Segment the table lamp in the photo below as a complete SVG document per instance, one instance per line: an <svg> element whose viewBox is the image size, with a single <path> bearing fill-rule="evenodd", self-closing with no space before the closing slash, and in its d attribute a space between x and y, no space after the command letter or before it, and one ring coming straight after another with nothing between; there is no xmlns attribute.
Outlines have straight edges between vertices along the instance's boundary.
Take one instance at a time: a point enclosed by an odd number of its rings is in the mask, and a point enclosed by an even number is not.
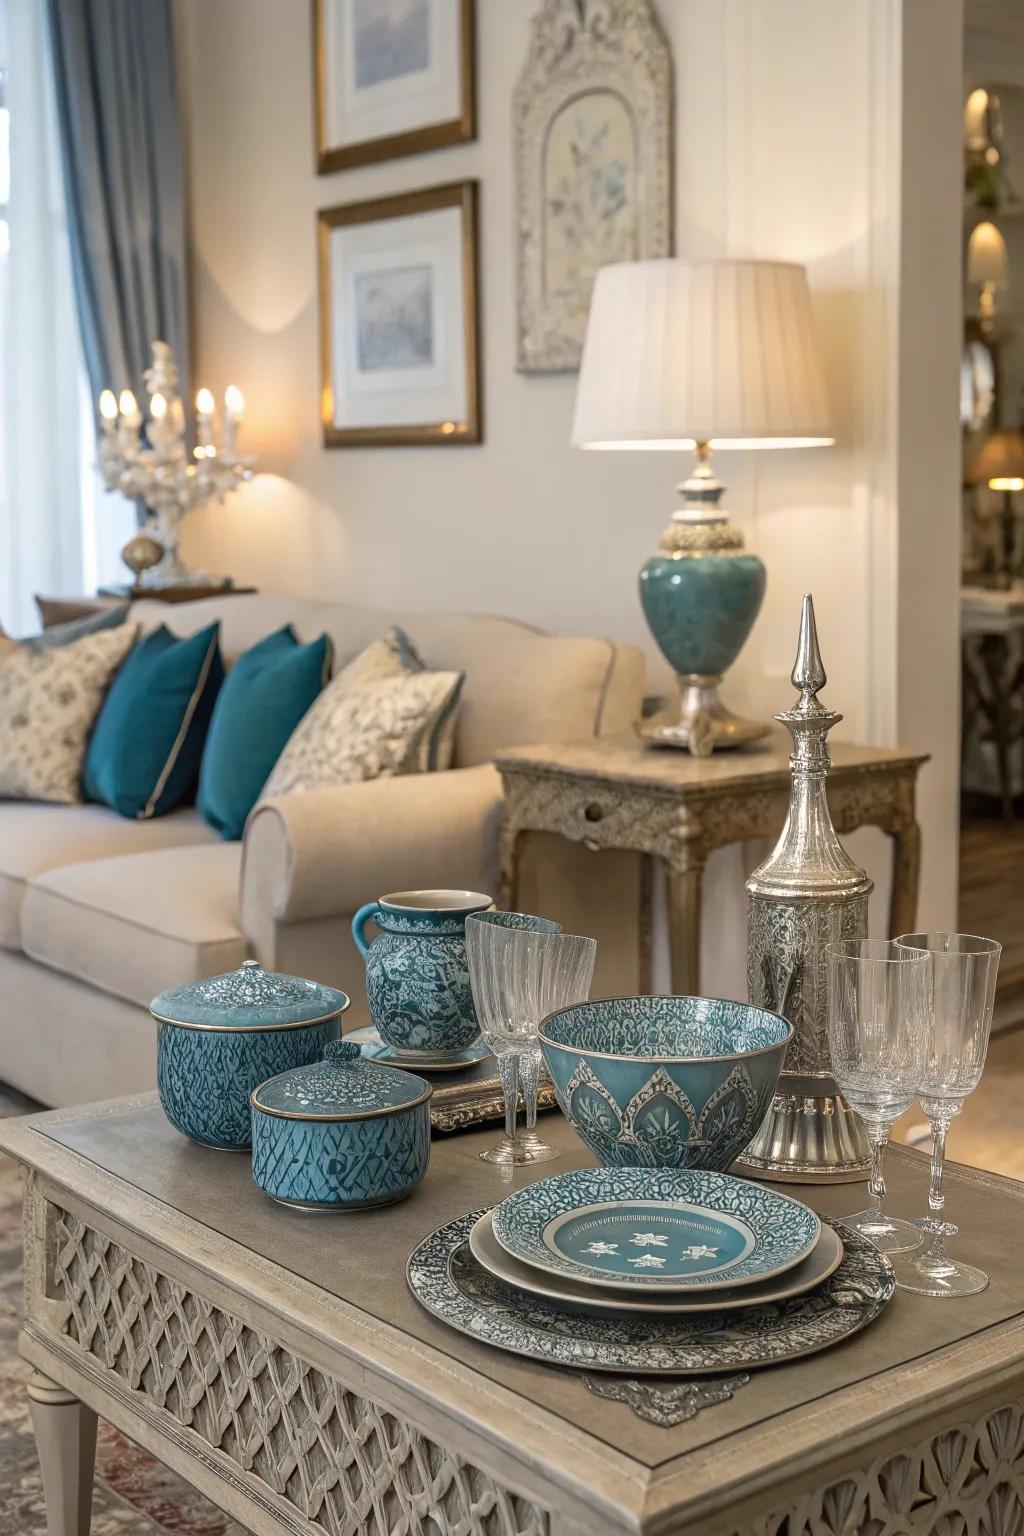
<svg viewBox="0 0 1024 1536"><path fill-rule="evenodd" d="M1017 538L1016 514L1013 502L1013 495L1024 490L1024 432L1003 430L994 433L985 440L969 465L966 474L967 483L974 485L985 484L989 489L1005 493L1001 517L1002 549L1002 565L998 574L1001 587L1010 588L1020 573L1016 550Z"/></svg>
<svg viewBox="0 0 1024 1536"><path fill-rule="evenodd" d="M671 722L641 722L640 734L657 743L687 747L698 757L763 736L770 727L732 715L717 696L722 676L738 655L759 612L766 583L762 560L748 551L720 502L724 487L712 468L711 450L798 448L832 443L829 412L804 267L788 263L746 260L700 261L669 259L611 265L600 269L593 292L576 396L572 442L583 449L696 450L696 464L679 488L683 500L663 534L658 552L640 570L640 600L654 639L679 679L679 717Z"/></svg>

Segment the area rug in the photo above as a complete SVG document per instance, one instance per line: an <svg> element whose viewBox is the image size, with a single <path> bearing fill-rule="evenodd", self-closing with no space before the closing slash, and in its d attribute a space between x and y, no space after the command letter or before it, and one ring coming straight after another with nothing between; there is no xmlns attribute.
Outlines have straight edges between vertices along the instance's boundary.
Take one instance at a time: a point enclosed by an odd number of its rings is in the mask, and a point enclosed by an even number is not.
<svg viewBox="0 0 1024 1536"><path fill-rule="evenodd" d="M0 1155L0 1490L0 1536L46 1536L45 1506L25 1387L30 1370L18 1356L17 1342L22 1308L21 1188L18 1166ZM244 1528L227 1517L163 1465L101 1420L99 1428L91 1536L158 1536L162 1531L180 1536L245 1536ZM0 1119L30 1112L38 1107L0 1084Z"/></svg>

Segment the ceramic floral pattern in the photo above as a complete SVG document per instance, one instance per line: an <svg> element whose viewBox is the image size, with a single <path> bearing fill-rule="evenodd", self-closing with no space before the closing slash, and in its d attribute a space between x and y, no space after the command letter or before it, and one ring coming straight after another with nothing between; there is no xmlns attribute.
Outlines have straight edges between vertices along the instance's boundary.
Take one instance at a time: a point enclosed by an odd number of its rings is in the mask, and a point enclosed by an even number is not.
<svg viewBox="0 0 1024 1536"><path fill-rule="evenodd" d="M464 938L460 927L458 934L445 936L437 933L381 933L371 944L366 963L366 987L371 1017L382 1038L400 1050L462 1052L476 1040L479 1032L473 1003ZM391 926L395 915L388 912L384 920Z"/></svg>
<svg viewBox="0 0 1024 1536"><path fill-rule="evenodd" d="M296 1121L256 1112L253 1117L253 1177L260 1187L279 1200L325 1207L393 1202L410 1192L427 1171L430 1148L429 1104L425 1102L407 1109L355 1121L321 1122Z"/></svg>
<svg viewBox="0 0 1024 1536"><path fill-rule="evenodd" d="M683 1089L660 1066L620 1112L614 1099L582 1057L570 1078L564 1094L566 1115L605 1163L626 1166L673 1167L727 1166L751 1139L765 1112L744 1067L737 1065L726 1080L714 1090L699 1113Z"/></svg>
<svg viewBox="0 0 1024 1536"><path fill-rule="evenodd" d="M251 1142L249 1095L256 1087L274 1075L319 1059L327 1042L337 1034L337 1019L332 1018L303 1028L258 1031L193 1029L158 1023L158 1086L163 1109L172 1125L183 1134L208 1145L226 1148L247 1148Z"/></svg>
<svg viewBox="0 0 1024 1536"><path fill-rule="evenodd" d="M664 1318L647 1315L592 1316L568 1311L510 1286L483 1269L470 1254L467 1238L479 1211L450 1222L433 1233L413 1252L406 1272L411 1291L427 1310L454 1328L492 1346L537 1360L571 1367L646 1375L662 1373L685 1375L754 1368L796 1358L829 1347L871 1323L890 1301L896 1287L891 1263L855 1230L836 1224L846 1250L841 1265L822 1285L802 1296L740 1310Z"/></svg>
<svg viewBox="0 0 1024 1536"><path fill-rule="evenodd" d="M588 1002L554 1013L544 1024L545 1033L556 1043L568 1048L615 1054L626 1052L632 1057L655 1058L710 1057L743 1054L777 1045L789 1034L785 1019L770 1011L727 1000L650 995Z"/></svg>
<svg viewBox="0 0 1024 1536"><path fill-rule="evenodd" d="M510 1195L493 1209L493 1228L496 1239L513 1257L549 1272L629 1288L639 1285L680 1290L718 1285L729 1287L778 1273L796 1264L811 1250L821 1230L817 1216L801 1202L758 1184L715 1172L608 1167L576 1170L537 1182ZM661 1267L644 1263L641 1273L625 1269L618 1254L608 1254L608 1276L599 1278L601 1258L575 1259L553 1245L550 1235L557 1223L574 1223L591 1208L607 1222L610 1207L636 1210L637 1221L623 1232L643 1235L648 1229L638 1223L645 1205L652 1229L674 1219L677 1208L697 1208L692 1214L698 1222L702 1213L723 1232L713 1244L692 1243L702 1250L698 1258L711 1260L685 1274L677 1262L665 1276L647 1272ZM754 1236L744 1251L734 1238L741 1227ZM732 1248L727 1260L719 1259L716 1249L724 1239ZM664 1222L658 1223L655 1202L664 1204ZM608 1235L594 1232L594 1238L609 1246ZM708 1268L722 1271L712 1281Z"/></svg>

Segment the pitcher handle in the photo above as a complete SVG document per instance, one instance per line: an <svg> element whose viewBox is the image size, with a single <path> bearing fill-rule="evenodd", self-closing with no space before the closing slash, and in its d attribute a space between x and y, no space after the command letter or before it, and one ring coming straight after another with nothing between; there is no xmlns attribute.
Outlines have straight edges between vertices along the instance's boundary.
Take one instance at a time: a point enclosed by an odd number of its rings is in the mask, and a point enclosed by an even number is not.
<svg viewBox="0 0 1024 1536"><path fill-rule="evenodd" d="M378 910L377 902L373 901L366 904L357 911L352 921L352 934L357 947L364 961L370 947L365 937L364 932L367 922L376 917Z"/></svg>

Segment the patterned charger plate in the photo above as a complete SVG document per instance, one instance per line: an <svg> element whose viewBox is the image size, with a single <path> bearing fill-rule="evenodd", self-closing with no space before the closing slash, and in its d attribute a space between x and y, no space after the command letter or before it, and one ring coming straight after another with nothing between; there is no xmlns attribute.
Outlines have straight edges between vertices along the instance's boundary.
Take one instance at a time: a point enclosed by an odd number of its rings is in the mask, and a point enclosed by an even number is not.
<svg viewBox="0 0 1024 1536"><path fill-rule="evenodd" d="M464 1070L486 1059L492 1054L489 1048L482 1039L453 1056L408 1055L399 1051L382 1040L374 1026L365 1026L346 1035L345 1038L359 1044L363 1055L369 1059L415 1072L450 1072Z"/></svg>
<svg viewBox="0 0 1024 1536"><path fill-rule="evenodd" d="M834 1345L875 1320L895 1292L895 1276L889 1261L854 1229L835 1224L844 1246L844 1258L835 1272L821 1285L804 1296L741 1310L670 1318L631 1315L596 1317L568 1311L505 1284L478 1264L469 1249L469 1234L482 1212L472 1212L436 1230L414 1250L406 1271L410 1290L424 1308L453 1328L489 1345L539 1361L591 1371L621 1372L633 1375L726 1373L790 1361Z"/></svg>
<svg viewBox="0 0 1024 1536"><path fill-rule="evenodd" d="M601 1290L558 1276L549 1275L517 1261L500 1246L493 1233L491 1212L485 1213L473 1227L468 1238L471 1254L491 1274L533 1297L542 1297L555 1304L600 1315L641 1313L660 1317L729 1310L783 1300L800 1295L820 1284L835 1271L843 1257L843 1244L832 1226L824 1225L818 1242L806 1259L780 1276L733 1290L719 1290L708 1295L643 1295Z"/></svg>
<svg viewBox="0 0 1024 1536"><path fill-rule="evenodd" d="M652 1292L710 1290L749 1284L777 1275L801 1262L812 1251L821 1231L818 1216L800 1201L758 1184L708 1170L605 1167L576 1170L538 1181L505 1198L492 1212L493 1235L512 1257L535 1268L593 1286Z"/></svg>

